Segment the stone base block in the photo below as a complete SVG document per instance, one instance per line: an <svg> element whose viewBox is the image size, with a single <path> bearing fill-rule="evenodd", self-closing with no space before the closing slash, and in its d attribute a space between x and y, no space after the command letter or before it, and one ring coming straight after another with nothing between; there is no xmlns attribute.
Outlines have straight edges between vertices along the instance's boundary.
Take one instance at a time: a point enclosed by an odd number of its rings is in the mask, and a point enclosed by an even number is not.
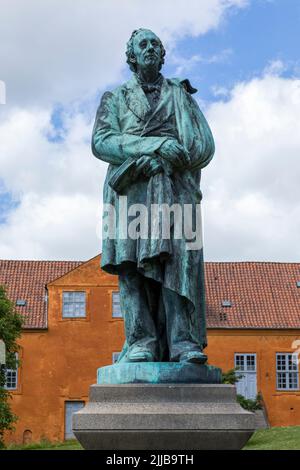
<svg viewBox="0 0 300 470"><path fill-rule="evenodd" d="M73 430L76 437L85 449L116 450L184 450L219 449L241 449L254 432L254 415L242 409L236 401L236 391L234 386L221 384L217 385L209 384L125 384L121 385L92 385L90 391L90 402L81 410L73 415Z"/></svg>

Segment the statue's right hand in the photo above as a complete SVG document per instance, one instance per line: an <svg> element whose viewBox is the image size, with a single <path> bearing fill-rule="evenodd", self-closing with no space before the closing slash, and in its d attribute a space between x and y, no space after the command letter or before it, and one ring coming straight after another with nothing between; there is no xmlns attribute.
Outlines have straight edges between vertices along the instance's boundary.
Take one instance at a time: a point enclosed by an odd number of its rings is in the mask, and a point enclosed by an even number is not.
<svg viewBox="0 0 300 470"><path fill-rule="evenodd" d="M179 168L187 167L189 163L189 159L187 154L183 146L175 139L167 139L161 146L158 151L159 155L163 158L169 161L174 165Z"/></svg>
<svg viewBox="0 0 300 470"><path fill-rule="evenodd" d="M139 176L141 173L145 176L150 178L152 176L163 171L163 168L161 164L158 159L148 155L144 155L139 158L136 162L135 173L135 177Z"/></svg>

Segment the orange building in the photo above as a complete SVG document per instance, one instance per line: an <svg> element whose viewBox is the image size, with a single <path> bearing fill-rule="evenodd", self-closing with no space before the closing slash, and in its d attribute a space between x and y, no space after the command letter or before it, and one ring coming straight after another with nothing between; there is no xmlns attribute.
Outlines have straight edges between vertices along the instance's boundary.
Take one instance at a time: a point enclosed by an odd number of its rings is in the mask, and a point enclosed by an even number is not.
<svg viewBox="0 0 300 470"><path fill-rule="evenodd" d="M21 364L18 371L7 371L7 386L12 392L12 409L19 417L15 432L6 437L9 442L23 442L38 441L43 438L60 441L72 437L71 426L71 414L87 401L90 384L96 383L96 368L113 363L124 342L123 325L119 304L117 277L109 275L99 269L100 256L85 262L48 261L0 261L0 284L6 285L9 295L25 318L23 333L19 343ZM238 365L243 372L243 377L237 385L238 392L252 399L258 392L262 394L270 424L274 426L300 425L300 397L298 353L300 349L300 264L284 263L206 263L206 281L208 344L206 351L210 362L226 371Z"/></svg>

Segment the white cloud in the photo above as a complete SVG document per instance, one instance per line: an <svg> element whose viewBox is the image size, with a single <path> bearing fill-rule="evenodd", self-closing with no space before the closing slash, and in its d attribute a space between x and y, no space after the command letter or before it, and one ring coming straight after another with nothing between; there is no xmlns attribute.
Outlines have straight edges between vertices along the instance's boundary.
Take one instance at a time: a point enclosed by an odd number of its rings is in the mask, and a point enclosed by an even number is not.
<svg viewBox="0 0 300 470"><path fill-rule="evenodd" d="M0 154L1 176L7 189L20 204L8 214L6 223L0 225L0 252L2 258L59 259L85 259L100 251L99 224L101 216L102 189L107 165L92 156L90 148L91 124L80 114L65 117L66 137L63 142L50 142L46 135L51 131L50 112L37 110L32 112L14 109L10 112L10 116L0 127Z"/></svg>
<svg viewBox="0 0 300 470"><path fill-rule="evenodd" d="M188 5L180 0L153 0L150 6L139 0L42 0L1 0L0 11L0 49L1 79L7 83L7 103L30 106L34 104L42 106L58 102L67 102L84 98L111 84L118 82L121 78L125 65L125 51L126 43L132 31L140 27L149 27L159 34L170 50L176 40L186 35L196 36L218 26L227 11L234 7L241 8L248 4L248 0L189 0Z"/></svg>
<svg viewBox="0 0 300 470"><path fill-rule="evenodd" d="M87 187L92 186L96 187L99 182L95 176L95 171L99 170L96 159L91 159L90 141L92 129L92 124L86 120L82 114L77 114L72 117L66 117L65 123L66 127L66 135L63 142L52 142L48 140L47 135L52 128L50 111L28 111L14 109L0 127L0 158L2 170L1 175L8 190L20 197L24 194L33 191L37 194L41 195L53 193L58 194L75 194L79 192L85 192Z"/></svg>
<svg viewBox="0 0 300 470"><path fill-rule="evenodd" d="M225 97L225 98L229 96L230 94L230 90L227 88L226 87L213 85L211 88L211 90L214 96L217 97Z"/></svg>
<svg viewBox="0 0 300 470"><path fill-rule="evenodd" d="M215 102L206 109L206 114L214 134L217 150L215 158L203 172L202 185L204 196L204 237L206 260L253 260L298 261L300 256L299 238L300 228L299 184L300 176L300 134L297 129L300 118L300 80L282 77L268 72L261 76L235 86L226 101ZM64 116L65 138L63 142L51 142L45 137L51 131L50 110L38 111L27 111L14 109L0 127L0 155L1 173L7 187L21 201L19 206L9 214L6 224L0 225L0 249L1 257L11 258L86 259L99 251L100 245L99 239L102 191L107 166L93 157L90 150L90 139L92 124L80 113Z"/></svg>
<svg viewBox="0 0 300 470"><path fill-rule="evenodd" d="M41 196L34 193L28 193L22 198L21 205L11 213L5 225L0 226L0 232L1 242L0 246L2 258L13 259L85 259L90 258L100 251L100 241L97 230L100 217L100 203L91 190L90 194L58 195Z"/></svg>
<svg viewBox="0 0 300 470"><path fill-rule="evenodd" d="M103 182L107 165L95 159L91 154L90 141L94 108L93 98L96 92L120 81L127 66L125 62L125 49L127 40L134 29L141 27L151 28L160 35L170 52L178 40L186 35L198 36L219 25L228 10L247 6L247 0L189 0L188 8L181 0L153 0L149 9L141 0L66 0L62 2L58 0L2 0L0 7L0 48L1 78L7 84L7 105L0 108L0 140L1 190L9 191L20 204L8 213L5 224L0 224L0 257L6 258L86 259L100 250L99 230ZM63 140L50 142L48 138L56 133L51 120L52 113L60 102L64 105L62 116L63 124Z"/></svg>
<svg viewBox="0 0 300 470"><path fill-rule="evenodd" d="M0 46L1 80L5 81L7 105L0 108L0 149L1 181L20 203L8 216L5 224L0 225L0 254L1 258L62 259L88 259L100 250L99 227L103 183L107 166L93 157L90 150L91 120L92 113L80 112L80 101L92 97L96 92L119 81L125 69L125 44L134 28L149 27L158 33L166 44L172 59L176 41L185 36L196 36L218 27L229 8L247 6L247 0L189 0L188 5L180 0L153 0L149 9L141 0L65 0L61 3L57 0L2 0L0 8ZM299 202L300 154L300 80L280 77L287 65L275 59L267 65L262 76L237 85L231 90L215 89L216 98L226 97L226 101L218 101L205 109L215 137L217 150L215 158L203 172L202 187L204 194L204 237L206 258L213 260L254 260L299 261L300 206ZM68 104L75 101L79 106L63 114L64 141L50 142L46 136L54 133L51 117L54 105L61 102ZM201 56L196 55L177 64L185 70L204 60ZM217 60L226 58L226 54L213 58Z"/></svg>
<svg viewBox="0 0 300 470"><path fill-rule="evenodd" d="M3 104L5 104L6 100L6 89L5 82L1 80L0 81L0 105Z"/></svg>
<svg viewBox="0 0 300 470"><path fill-rule="evenodd" d="M281 60L277 59L278 60L273 60L269 62L264 71L265 75L278 75L283 73L287 68L286 64Z"/></svg>
<svg viewBox="0 0 300 470"><path fill-rule="evenodd" d="M249 3L245 0L189 0L188 5L180 0L153 0L149 9L141 0L76 0L43 0L2 0L0 8L0 46L1 80L6 82L7 105L0 108L0 147L1 181L20 203L8 216L5 224L0 225L0 255L9 258L88 258L100 250L99 227L103 183L107 166L93 158L90 151L91 115L80 111L80 102L93 96L97 91L118 82L126 69L124 52L126 42L133 29L147 26L160 34L175 62L174 44L183 36L197 36L217 27L231 7L242 8ZM217 151L215 158L203 174L205 229L205 250L207 259L226 260L255 259L281 261L298 261L300 256L298 237L300 230L299 186L300 174L299 154L300 144L300 80L280 77L287 67L282 61L274 60L268 64L262 76L237 85L231 90L215 89L216 97L226 96L226 101L218 101L207 108L206 113L216 139ZM64 141L50 142L46 136L54 132L51 120L52 107L58 103L70 104L76 101L79 107L62 116L64 124ZM198 55L177 62L182 72L205 60L225 60L229 53L225 51L224 55L206 59Z"/></svg>
<svg viewBox="0 0 300 470"><path fill-rule="evenodd" d="M199 54L196 54L188 58L178 55L173 52L169 58L169 62L177 66L175 71L175 75L182 76L183 73L188 73L196 66L200 63L212 64L219 63L224 63L228 60L232 53L232 49L224 49L219 53L213 55L209 57L205 57Z"/></svg>
<svg viewBox="0 0 300 470"><path fill-rule="evenodd" d="M237 84L232 90L228 101L213 103L207 111L207 116L213 130L216 142L216 156L203 174L206 258L213 260L248 260L299 261L300 257L299 235L300 227L299 183L300 179L300 134L299 130L300 114L300 79L283 78L277 75L278 67L267 69L262 77L253 79L249 82Z"/></svg>

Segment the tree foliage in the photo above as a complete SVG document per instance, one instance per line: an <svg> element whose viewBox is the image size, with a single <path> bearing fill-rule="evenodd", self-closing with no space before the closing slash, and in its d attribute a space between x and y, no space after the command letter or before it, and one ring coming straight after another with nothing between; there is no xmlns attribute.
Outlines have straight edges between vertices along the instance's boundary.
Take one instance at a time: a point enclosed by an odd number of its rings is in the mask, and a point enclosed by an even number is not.
<svg viewBox="0 0 300 470"><path fill-rule="evenodd" d="M5 389L6 378L5 373L6 369L13 369L18 366L18 362L16 359L16 353L19 348L16 341L20 336L23 322L23 317L17 313L14 304L8 299L5 288L0 285L0 337L4 342L6 349L6 365L0 365L0 447L4 447L4 431L14 430L14 424L18 418L11 411L9 401L11 397L9 391Z"/></svg>
<svg viewBox="0 0 300 470"><path fill-rule="evenodd" d="M235 368L234 368L222 373L222 383L224 384L228 384L233 385L239 381L242 377L244 375L240 372L239 374L239 368L237 367Z"/></svg>

